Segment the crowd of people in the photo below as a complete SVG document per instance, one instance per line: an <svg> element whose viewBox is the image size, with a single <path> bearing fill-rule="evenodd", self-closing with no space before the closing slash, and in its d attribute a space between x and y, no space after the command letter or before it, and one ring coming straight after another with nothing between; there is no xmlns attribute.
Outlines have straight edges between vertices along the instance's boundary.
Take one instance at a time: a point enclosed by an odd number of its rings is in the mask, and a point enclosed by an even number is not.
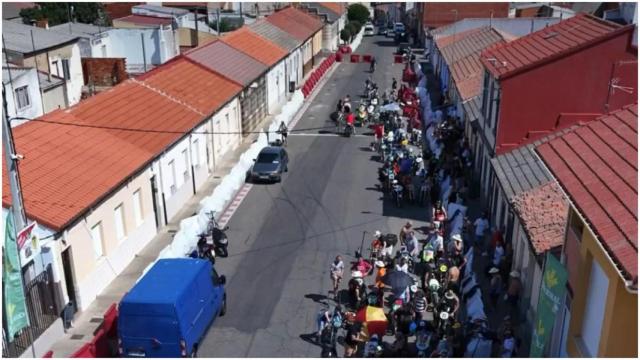
<svg viewBox="0 0 640 360"><path fill-rule="evenodd" d="M337 331L344 328L344 356L445 357L478 357L491 356L512 357L517 355L517 344L511 316L505 317L499 329L491 329L484 308L471 314L464 304L470 295L468 278L475 280L470 257L476 256L489 257L489 264L482 275L489 279L490 312L495 311L501 301L505 300L512 310L510 314L515 315L520 292L519 274L511 269L512 250L502 237L503 229L495 230L487 242L491 230L487 211L472 222L466 215L471 177L472 153L460 121L454 113L437 110L418 130L410 119L392 115L390 120L382 118L374 131L376 140L371 148L378 152L382 165L379 171L380 188L397 206L410 205L430 208L430 229L415 229L412 221L407 221L397 234L385 234L375 230L367 255L362 247L355 255L355 261L346 266L341 256L337 256L330 266L332 290L337 305L332 309L323 307L317 318L317 340L324 347L323 356L336 356ZM417 102L417 97L408 86L403 85L398 89L394 78L393 97L406 107L406 99ZM385 312L384 319L368 320L366 315L374 312L370 308ZM341 289L346 270L351 271L345 290ZM347 98L338 105L339 110L350 104ZM384 337L393 337L392 342L385 341Z"/></svg>

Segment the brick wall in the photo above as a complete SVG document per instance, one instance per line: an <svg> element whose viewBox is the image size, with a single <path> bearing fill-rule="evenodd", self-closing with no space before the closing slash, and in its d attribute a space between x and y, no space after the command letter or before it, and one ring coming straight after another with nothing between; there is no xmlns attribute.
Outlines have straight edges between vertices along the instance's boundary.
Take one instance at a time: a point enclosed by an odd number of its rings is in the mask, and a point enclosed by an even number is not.
<svg viewBox="0 0 640 360"><path fill-rule="evenodd" d="M113 86L127 79L128 77L126 72L125 59L123 58L82 58L82 65L85 85L104 86Z"/></svg>

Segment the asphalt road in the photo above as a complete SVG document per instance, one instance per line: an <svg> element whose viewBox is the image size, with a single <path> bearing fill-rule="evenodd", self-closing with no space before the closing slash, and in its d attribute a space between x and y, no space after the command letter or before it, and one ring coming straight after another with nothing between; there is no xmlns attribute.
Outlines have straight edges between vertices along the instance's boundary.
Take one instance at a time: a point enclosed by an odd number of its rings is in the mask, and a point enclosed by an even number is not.
<svg viewBox="0 0 640 360"><path fill-rule="evenodd" d="M199 357L319 357L321 349L309 340L309 335L315 332L315 317L330 291L329 264L340 253L347 264L360 246L364 230L369 232L365 241L365 249L375 230L397 233L407 219L412 219L416 227L423 226L428 219L427 210L409 206L399 209L383 198L376 187L378 163L372 160L373 154L368 148L373 136L345 138L324 131L311 130L289 136L288 150L290 158L289 170L280 184L254 185L229 222L230 257L218 260L217 271L227 276L228 312L213 324L199 350ZM369 75L368 64L342 63L312 101L295 128L308 129L333 125L329 118L339 97L350 94L355 105ZM402 65L393 64L394 45L392 40L378 35L364 39L357 53L375 55L378 60L377 70L373 77L383 91L390 86L392 77L401 78ZM366 132L359 128L358 135Z"/></svg>

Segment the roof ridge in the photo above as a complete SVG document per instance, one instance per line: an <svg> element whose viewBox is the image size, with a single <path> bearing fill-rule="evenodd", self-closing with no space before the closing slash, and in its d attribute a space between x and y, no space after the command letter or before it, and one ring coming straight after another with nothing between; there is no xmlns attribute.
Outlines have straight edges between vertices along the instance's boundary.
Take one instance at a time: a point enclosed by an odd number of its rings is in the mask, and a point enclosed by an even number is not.
<svg viewBox="0 0 640 360"><path fill-rule="evenodd" d="M207 116L206 114L195 108L189 104L174 97L148 84L144 81L136 80L138 79L133 78L132 81L157 93L177 103L202 116Z"/></svg>

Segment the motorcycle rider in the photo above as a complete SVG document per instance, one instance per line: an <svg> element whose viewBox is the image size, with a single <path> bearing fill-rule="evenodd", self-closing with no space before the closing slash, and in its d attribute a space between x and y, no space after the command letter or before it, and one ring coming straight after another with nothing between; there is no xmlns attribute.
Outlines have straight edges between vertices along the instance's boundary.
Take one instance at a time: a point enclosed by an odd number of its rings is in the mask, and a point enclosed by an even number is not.
<svg viewBox="0 0 640 360"><path fill-rule="evenodd" d="M406 240L408 234L412 231L412 227L413 225L411 221L407 221L407 223L402 227L400 231L399 236L400 241L404 243Z"/></svg>
<svg viewBox="0 0 640 360"><path fill-rule="evenodd" d="M348 112L346 118L346 126L349 127L349 131L351 131L355 136L355 117L354 113L350 112Z"/></svg>
<svg viewBox="0 0 640 360"><path fill-rule="evenodd" d="M432 215L432 219L435 221L443 222L447 219L447 215L446 211L442 205L441 201L437 200L433 208Z"/></svg>
<svg viewBox="0 0 640 360"><path fill-rule="evenodd" d="M460 301L458 297L454 292L453 290L448 290L445 294L444 304L446 309L447 307L451 316L452 317L456 317L455 316L460 305Z"/></svg>
<svg viewBox="0 0 640 360"><path fill-rule="evenodd" d="M370 64L370 71L372 74L375 70L376 65L377 61L375 57L376 56L372 56Z"/></svg>
<svg viewBox="0 0 640 360"><path fill-rule="evenodd" d="M362 272L358 271L353 271L351 275L352 277L348 284L349 288L349 292L351 305L352 308L357 309L359 308L360 304L362 304L364 299L366 299L366 288L364 284L363 276Z"/></svg>
<svg viewBox="0 0 640 360"><path fill-rule="evenodd" d="M392 89L394 92L397 88L397 81L395 77L392 80Z"/></svg>

